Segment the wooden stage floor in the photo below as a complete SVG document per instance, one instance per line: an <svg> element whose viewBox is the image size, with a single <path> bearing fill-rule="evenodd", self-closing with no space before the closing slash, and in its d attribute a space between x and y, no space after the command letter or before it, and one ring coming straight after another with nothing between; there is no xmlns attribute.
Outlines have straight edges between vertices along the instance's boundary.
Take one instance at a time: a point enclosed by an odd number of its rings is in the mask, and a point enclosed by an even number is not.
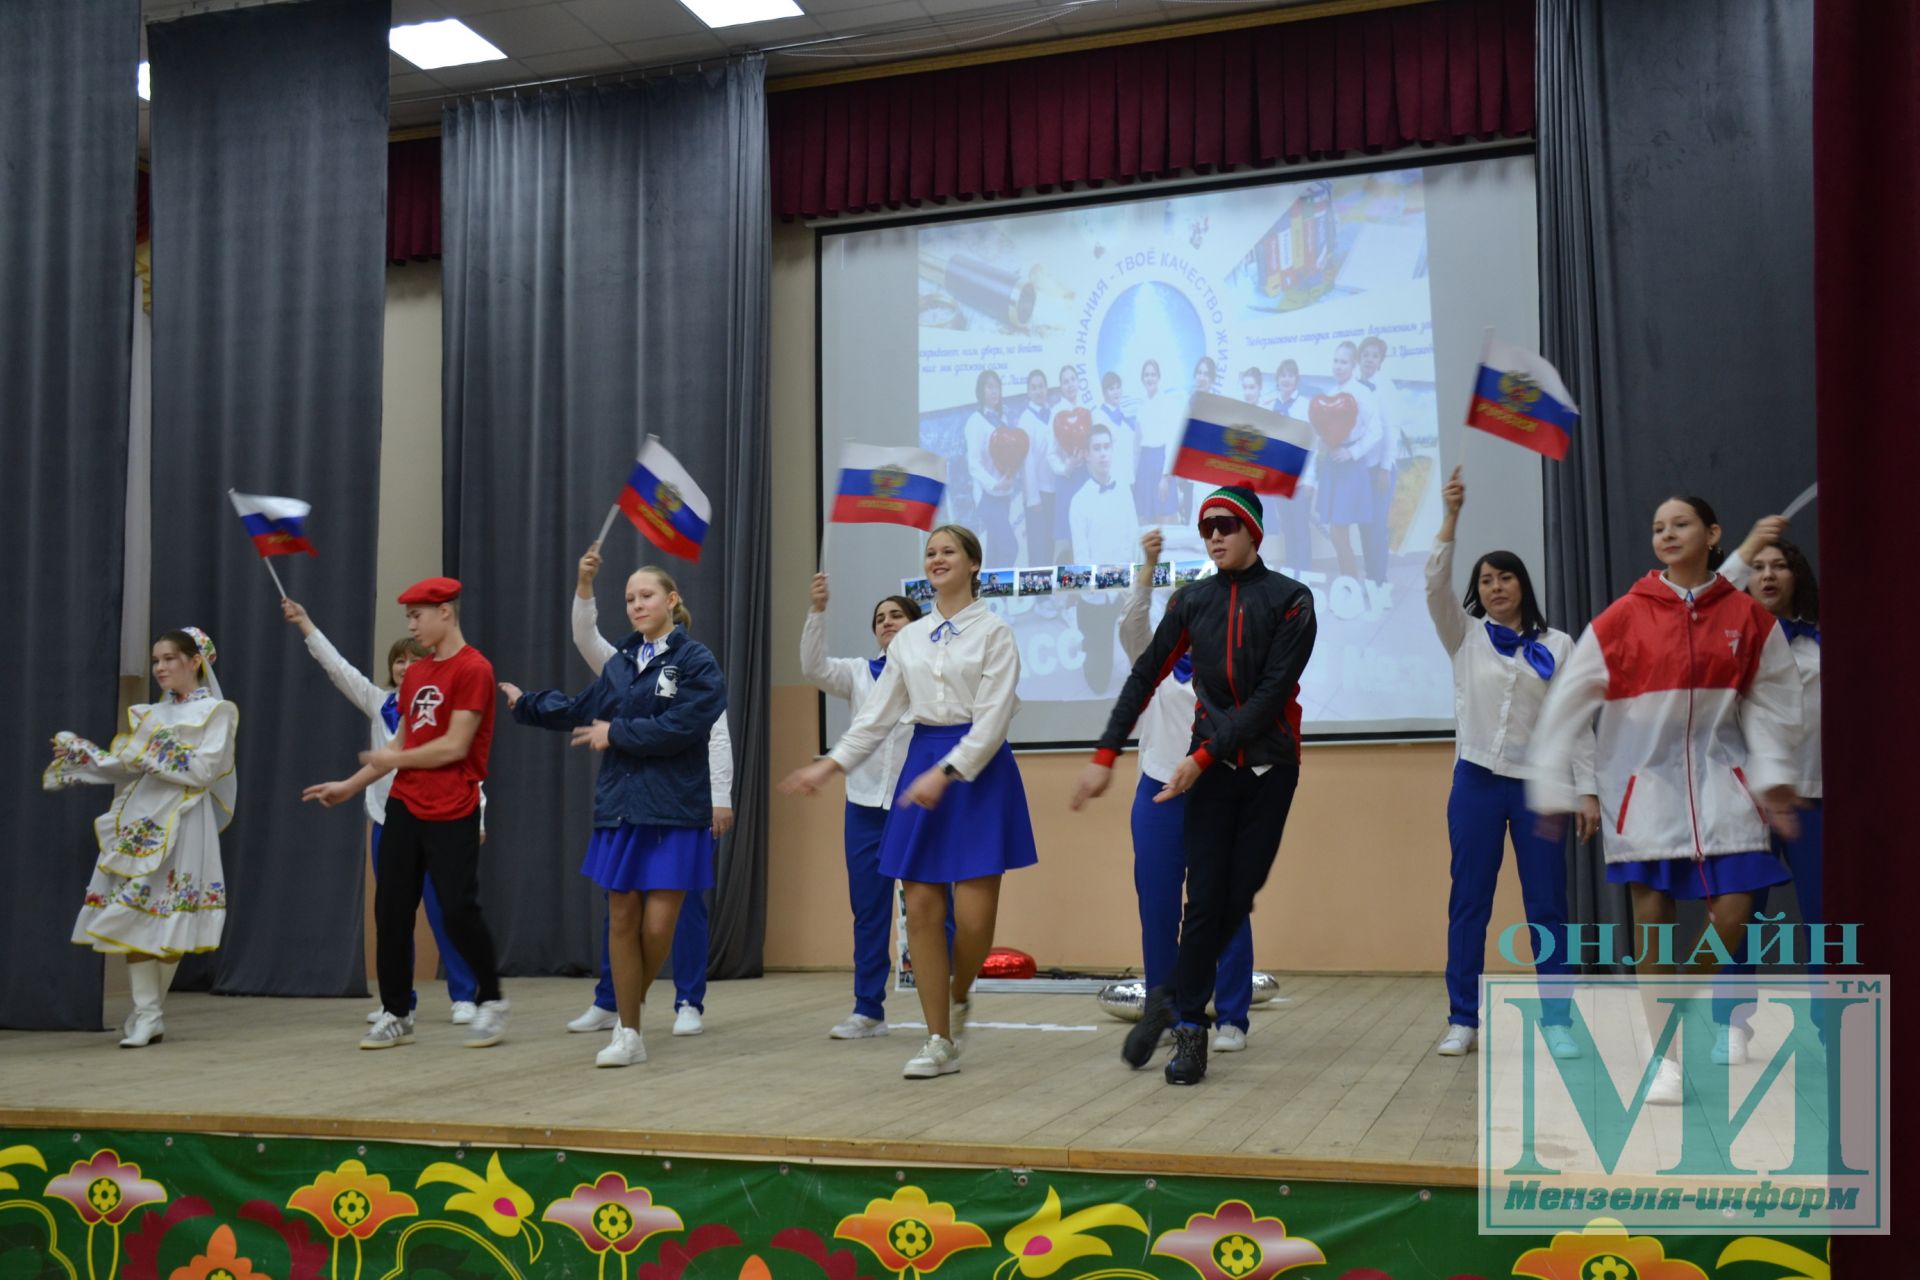
<svg viewBox="0 0 1920 1280"><path fill-rule="evenodd" d="M1117 1056L1126 1025L1101 1012L1090 994L981 994L961 1073L933 1081L904 1081L899 1072L924 1032L899 1026L888 1038L836 1043L825 1034L851 1007L848 975L811 972L712 985L704 1036L672 1038L670 991L657 987L646 1017L649 1063L613 1072L591 1066L605 1034L567 1035L563 1025L591 1000L591 983L577 979L508 979L513 1015L504 1045L472 1052L447 1021L443 986L425 991L415 1044L374 1054L356 1049L369 1001L222 998L178 993L168 1000L166 1042L143 1051L119 1051L109 1033L0 1032L0 1131L17 1126L166 1129L678 1152L806 1160L858 1160L1473 1185L1476 1057L1442 1059L1432 1052L1446 1017L1439 977L1281 975L1279 998L1254 1010L1247 1051L1213 1058L1208 1080L1197 1089L1167 1086L1159 1066L1130 1072ZM909 992L889 997L892 1015L917 1022L918 1006ZM126 1010L122 996L108 1008L115 1022Z"/></svg>

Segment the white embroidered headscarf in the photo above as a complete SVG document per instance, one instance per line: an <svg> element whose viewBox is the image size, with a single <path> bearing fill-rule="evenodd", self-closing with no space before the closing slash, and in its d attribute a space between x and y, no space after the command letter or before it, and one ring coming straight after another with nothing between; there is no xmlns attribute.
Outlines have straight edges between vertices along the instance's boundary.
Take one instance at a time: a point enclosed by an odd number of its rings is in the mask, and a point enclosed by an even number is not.
<svg viewBox="0 0 1920 1280"><path fill-rule="evenodd" d="M218 700L224 700L220 684L214 670L214 665L217 659L217 650L211 637L199 627L189 626L182 628L183 633L193 638L198 650L197 662L200 675L214 698Z"/></svg>

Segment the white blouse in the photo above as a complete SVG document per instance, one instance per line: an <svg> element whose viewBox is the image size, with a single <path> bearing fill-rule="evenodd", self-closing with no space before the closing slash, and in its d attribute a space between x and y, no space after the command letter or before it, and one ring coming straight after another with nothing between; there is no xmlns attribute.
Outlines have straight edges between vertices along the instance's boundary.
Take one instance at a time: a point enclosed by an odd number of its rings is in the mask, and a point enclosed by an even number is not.
<svg viewBox="0 0 1920 1280"><path fill-rule="evenodd" d="M827 654L825 612L809 612L803 629L800 654L801 669L805 678L828 694L847 699L856 718L878 684L867 659L830 658ZM890 808L911 734L911 722L902 720L888 733L874 755L846 774L846 796L849 803L871 808Z"/></svg>
<svg viewBox="0 0 1920 1280"><path fill-rule="evenodd" d="M1158 685L1135 726L1138 738L1139 768L1143 775L1159 783L1166 783L1190 750L1197 699L1190 680L1182 684L1170 672ZM1147 650L1152 636L1151 605L1153 593L1150 575L1140 574L1128 596L1118 624L1119 641L1131 665Z"/></svg>
<svg viewBox="0 0 1920 1280"><path fill-rule="evenodd" d="M972 729L943 758L965 781L975 779L1002 746L1019 703L1016 690L1022 668L1011 626L977 598L950 619L943 618L936 607L897 633L890 645L887 665L875 687L829 756L848 774L875 752L904 717L914 723L935 726L970 724Z"/></svg>
<svg viewBox="0 0 1920 1280"><path fill-rule="evenodd" d="M1454 541L1437 541L1426 570L1428 608L1441 642L1453 660L1457 758L1481 766L1503 777L1524 778L1527 749L1549 687L1517 650L1511 657L1500 654L1487 632L1484 620L1468 613L1453 585ZM1590 728L1574 761L1574 785L1579 795L1594 794L1594 739ZM1565 667L1573 648L1571 636L1549 627L1539 636L1553 657L1557 672Z"/></svg>
<svg viewBox="0 0 1920 1280"><path fill-rule="evenodd" d="M1790 650L1800 675L1802 687L1803 735L1793 757L1798 778L1793 786L1797 794L1806 799L1820 799L1823 794L1820 681L1821 645L1811 637L1797 637L1790 640ZM1740 590L1746 591L1753 571L1736 551L1728 556L1717 572Z"/></svg>

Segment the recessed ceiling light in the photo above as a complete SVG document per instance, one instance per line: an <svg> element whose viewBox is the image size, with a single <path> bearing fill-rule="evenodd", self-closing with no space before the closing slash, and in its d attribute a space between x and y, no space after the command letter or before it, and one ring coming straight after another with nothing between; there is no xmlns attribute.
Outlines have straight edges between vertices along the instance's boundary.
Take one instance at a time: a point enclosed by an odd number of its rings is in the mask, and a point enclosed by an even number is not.
<svg viewBox="0 0 1920 1280"><path fill-rule="evenodd" d="M418 68L425 70L504 59L504 53L457 18L393 27L389 34L389 46L392 51Z"/></svg>
<svg viewBox="0 0 1920 1280"><path fill-rule="evenodd" d="M136 83L137 94L140 99L150 101L151 91L150 62L143 61L138 64Z"/></svg>
<svg viewBox="0 0 1920 1280"><path fill-rule="evenodd" d="M682 4L711 29L802 16L804 12L794 0L681 0Z"/></svg>

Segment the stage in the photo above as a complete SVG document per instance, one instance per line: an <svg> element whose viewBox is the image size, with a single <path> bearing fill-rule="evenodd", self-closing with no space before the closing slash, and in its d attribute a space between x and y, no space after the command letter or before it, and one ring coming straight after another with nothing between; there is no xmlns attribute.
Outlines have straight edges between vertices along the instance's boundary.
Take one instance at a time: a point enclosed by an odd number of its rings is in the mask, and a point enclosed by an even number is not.
<svg viewBox="0 0 1920 1280"><path fill-rule="evenodd" d="M1434 1055L1446 1008L1438 977L1281 975L1277 999L1254 1009L1247 1051L1212 1057L1208 1081L1194 1089L1166 1085L1159 1066L1130 1072L1117 1056L1127 1025L1100 1012L1092 995L980 994L961 1073L933 1081L906 1081L899 1070L925 1032L901 1025L887 1038L837 1043L825 1033L851 1006L847 974L801 972L711 986L705 1035L671 1037L670 990L656 989L644 1022L650 1061L636 1068L596 1071L591 1060L606 1036L565 1033L564 1024L591 1001L592 984L580 979L509 979L512 1016L507 1043L482 1052L463 1048L440 986L424 991L415 1044L375 1053L355 1047L370 1001L226 998L181 992L168 998L166 1042L142 1051L116 1049L111 1033L0 1032L0 1127L178 1130L781 1158L1152 1172L1466 1186L1474 1181L1475 1061ZM888 1011L905 1022L920 1019L912 993L894 993ZM108 1015L117 1022L125 1000L109 997Z"/></svg>

